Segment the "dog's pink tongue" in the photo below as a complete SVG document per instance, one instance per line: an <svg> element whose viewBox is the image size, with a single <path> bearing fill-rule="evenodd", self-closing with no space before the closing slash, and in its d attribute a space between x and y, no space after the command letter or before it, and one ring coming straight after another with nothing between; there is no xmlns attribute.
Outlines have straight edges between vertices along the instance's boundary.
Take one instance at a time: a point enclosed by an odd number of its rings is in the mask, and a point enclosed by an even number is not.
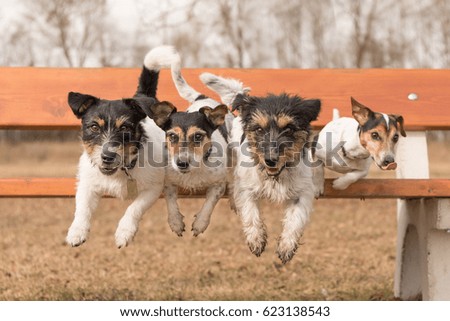
<svg viewBox="0 0 450 321"><path fill-rule="evenodd" d="M386 166L382 167L383 170L395 170L397 168L397 164L398 163L394 162L392 163L391 163Z"/></svg>

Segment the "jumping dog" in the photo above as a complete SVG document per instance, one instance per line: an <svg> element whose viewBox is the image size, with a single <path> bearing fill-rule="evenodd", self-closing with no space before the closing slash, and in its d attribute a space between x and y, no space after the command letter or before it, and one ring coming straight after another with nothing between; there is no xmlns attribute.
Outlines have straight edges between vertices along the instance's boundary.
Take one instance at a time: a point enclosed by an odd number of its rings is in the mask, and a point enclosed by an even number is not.
<svg viewBox="0 0 450 321"><path fill-rule="evenodd" d="M336 109L334 113L333 120L326 125L320 132L312 149L312 154L314 169L315 196L317 197L323 194L324 186L324 166L336 172L346 174L333 181L333 188L340 190L346 189L349 185L366 176L373 161L381 170L394 170L397 166L395 159L395 148L400 136L407 137L403 127L404 121L402 115L386 114L373 111L351 97L352 113L354 118L344 117L340 118ZM331 157L329 150L337 150L337 157Z"/></svg>
<svg viewBox="0 0 450 321"><path fill-rule="evenodd" d="M67 243L72 246L78 246L86 241L90 228L90 220L102 195L107 195L123 199L130 198L134 199L119 222L115 235L116 246L120 248L129 245L137 231L139 222L146 210L150 208L160 196L164 186L164 174L163 152L164 132L148 116L161 120L175 108L169 102L157 102L156 93L160 66L165 65L165 52L155 47L145 58L145 64L140 75L138 88L133 98L114 100L101 99L90 95L72 92L68 93L68 103L76 117L81 119L82 128L81 137L84 149L79 162L75 216L66 238Z"/></svg>
<svg viewBox="0 0 450 321"><path fill-rule="evenodd" d="M285 208L282 233L278 241L277 255L284 264L291 260L297 249L299 240L309 219L314 197L312 174L311 168L307 166L306 159L305 144L308 140L310 132L310 122L316 119L320 111L321 100L306 100L294 95L281 94L258 97L246 95L237 95L232 104L234 110L238 110L239 116L234 119L231 134L232 153L235 157L233 196L236 211L241 219L247 243L252 253L259 257L264 250L267 243L266 227L260 216L259 200L264 198L277 203L283 203Z"/></svg>
<svg viewBox="0 0 450 321"><path fill-rule="evenodd" d="M218 201L225 194L227 177L227 155L228 133L225 123L227 118L233 118L227 106L198 92L188 85L182 75L180 57L174 48L166 46L166 50L172 52L166 56L171 60L171 74L175 85L181 97L188 101L190 105L186 112L177 112L175 108L167 119L154 118L157 124L164 130L166 137L166 144L168 151L168 166L166 170L166 181L164 191L167 204L169 226L178 236L182 236L185 230L184 217L180 212L177 200L179 187L188 190L206 189L206 199L200 211L196 214L192 226L193 235L197 236L205 231L209 224L212 212ZM242 84L237 81L228 80L229 90L243 92Z"/></svg>

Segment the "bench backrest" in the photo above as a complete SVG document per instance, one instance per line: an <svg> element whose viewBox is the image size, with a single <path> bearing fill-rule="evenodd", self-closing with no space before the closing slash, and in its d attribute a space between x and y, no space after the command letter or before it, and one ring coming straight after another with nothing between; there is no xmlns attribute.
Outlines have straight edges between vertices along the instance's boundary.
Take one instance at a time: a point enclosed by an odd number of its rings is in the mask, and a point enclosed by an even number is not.
<svg viewBox="0 0 450 321"><path fill-rule="evenodd" d="M269 92L274 93L294 93L309 98L321 98L323 108L318 120L313 123L315 130L322 127L332 118L332 109L338 107L342 116L350 116L350 95L376 111L403 115L405 119L405 126L408 131L418 131L444 129L450 129L450 110L446 105L450 98L450 71L440 70L323 69L317 70L282 69L183 69L183 74L189 84L197 90L213 97L218 97L203 86L198 78L201 72L208 71L222 76L240 79L246 86L251 87L253 95L264 95ZM141 69L101 68L97 69L36 68L0 68L0 129L50 129L79 130L80 122L72 113L67 103L67 95L69 91L77 91L108 99L114 99L133 96ZM394 180L361 180L344 191L338 191L331 188L332 180L327 180L325 185L326 197L398 197L405 198L436 197L450 197L450 179ZM75 178L0 178L0 197L73 197L75 192ZM171 101L181 110L185 109L189 103L180 98L171 79L169 70L165 69L161 71L158 93L158 99ZM407 141L414 145L419 135L420 145L426 144L423 132L410 134ZM422 163L428 167L425 145ZM407 99L410 94L417 94L418 100ZM191 194L183 195L189 197L196 196ZM205 195L200 192L197 196Z"/></svg>
<svg viewBox="0 0 450 321"><path fill-rule="evenodd" d="M247 86L252 88L251 94L256 95L285 92L298 94L304 97L322 99L323 107L318 120L312 124L315 129L322 128L331 118L333 108L338 107L342 116L350 116L350 95L376 111L404 115L406 129L411 131L450 129L450 110L447 105L450 100L450 71L443 70L326 69L314 70L287 69L183 69L183 74L189 84L199 92L203 92L212 97L217 97L202 85L198 77L201 72L207 71L220 75L239 79ZM108 99L114 99L133 96L141 69L101 68L72 69L66 68L21 68L8 67L0 69L0 129L78 129L80 124L67 105L67 92L76 91ZM181 110L187 108L187 102L179 97L167 69L161 71L158 93L158 99L171 101ZM418 100L412 100L407 97L411 94L417 94Z"/></svg>

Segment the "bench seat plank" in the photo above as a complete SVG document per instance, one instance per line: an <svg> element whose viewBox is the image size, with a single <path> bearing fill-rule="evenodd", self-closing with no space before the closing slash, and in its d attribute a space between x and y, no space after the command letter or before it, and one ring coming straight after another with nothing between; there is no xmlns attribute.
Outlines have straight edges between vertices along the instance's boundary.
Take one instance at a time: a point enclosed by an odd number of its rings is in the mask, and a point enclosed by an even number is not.
<svg viewBox="0 0 450 321"><path fill-rule="evenodd" d="M404 198L408 199L415 198L450 198L450 179L363 179L351 185L345 190L341 191L332 189L332 179L327 179L325 185L325 192L323 198ZM6 178L0 180L0 197L74 197L76 182L76 178ZM204 192L191 193L180 189L180 197L204 197Z"/></svg>
<svg viewBox="0 0 450 321"><path fill-rule="evenodd" d="M253 95L264 95L268 92L278 93L283 92L296 93L309 98L322 98L323 108L318 120L312 124L316 130L322 127L332 118L332 108L338 107L342 116L350 116L350 95L375 110L405 115L406 130L437 130L450 128L450 111L444 102L450 101L450 92L447 87L450 82L450 71L443 70L355 69L183 69L183 73L189 84L199 91L215 96L203 86L198 78L201 72L207 71L228 77L234 77L243 81L245 85L251 87ZM132 96L136 88L140 68L43 68L1 67L0 72L0 129L55 129L74 130L79 128L80 123L71 112L67 104L67 92L77 91L108 99L114 99ZM164 68L161 72L158 94L159 99L172 101L180 111L189 105L178 94L172 81L168 70ZM409 93L416 93L419 97L417 101L411 101L407 98Z"/></svg>

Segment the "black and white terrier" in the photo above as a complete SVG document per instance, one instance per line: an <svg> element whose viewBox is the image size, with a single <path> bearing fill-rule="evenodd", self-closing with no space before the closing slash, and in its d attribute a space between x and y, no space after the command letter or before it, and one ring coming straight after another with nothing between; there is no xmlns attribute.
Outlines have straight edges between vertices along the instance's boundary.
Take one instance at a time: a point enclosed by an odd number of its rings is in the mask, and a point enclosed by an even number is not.
<svg viewBox="0 0 450 321"><path fill-rule="evenodd" d="M173 52L166 56L171 62L171 72L173 80L181 97L188 101L190 105L186 112L178 112L174 109L168 118L154 117L155 122L165 131L168 154L168 165L166 171L166 181L164 191L167 204L169 227L180 237L185 230L184 217L180 212L177 200L179 187L188 190L197 190L206 189L206 199L201 209L195 216L192 226L193 235L197 236L205 231L210 222L211 215L217 203L226 191L227 171L227 155L228 133L225 123L227 118L234 118L227 106L198 92L188 85L182 75L180 57L174 48L167 45L166 49ZM241 83L235 80L225 80L224 85L231 91L244 93L244 89Z"/></svg>
<svg viewBox="0 0 450 321"><path fill-rule="evenodd" d="M396 146L400 136L407 137L403 127L404 121L402 115L388 114L373 111L368 107L362 104L351 97L352 112L353 118L347 117L340 117L337 108L333 112L333 120L324 127L316 138L316 142L311 150L314 164L314 180L316 197L322 196L324 189L324 167L339 173L346 174L333 181L333 188L339 190L346 189L349 185L366 176L373 161L383 170L393 170L397 168L397 163L395 162ZM328 151L337 151L336 158Z"/></svg>
<svg viewBox="0 0 450 321"><path fill-rule="evenodd" d="M164 133L148 116L161 120L170 113L174 107L170 103L157 101L156 94L160 66L166 64L166 51L156 48L145 56L145 66L142 70L137 91L134 98L114 100L101 99L90 95L72 92L68 96L68 102L75 116L81 119L82 127L81 137L84 149L79 162L75 217L66 237L67 244L77 247L86 241L90 228L90 220L102 195L107 195L120 198L130 198L134 199L119 222L115 235L116 245L120 248L129 244L137 231L139 222L145 212L160 196L163 189L165 172L163 155Z"/></svg>
<svg viewBox="0 0 450 321"><path fill-rule="evenodd" d="M277 255L284 264L291 260L297 249L299 240L310 217L314 196L312 176L312 170L306 161L305 144L308 140L310 132L310 122L316 119L320 111L321 100L306 100L294 95L282 94L261 97L238 95L233 102L233 110L239 110L239 116L234 119L231 135L234 156L235 158L233 196L236 212L240 215L247 243L252 253L259 257L264 250L267 242L266 227L260 215L259 200L265 198L272 202L283 203L285 207L282 233L278 241Z"/></svg>

